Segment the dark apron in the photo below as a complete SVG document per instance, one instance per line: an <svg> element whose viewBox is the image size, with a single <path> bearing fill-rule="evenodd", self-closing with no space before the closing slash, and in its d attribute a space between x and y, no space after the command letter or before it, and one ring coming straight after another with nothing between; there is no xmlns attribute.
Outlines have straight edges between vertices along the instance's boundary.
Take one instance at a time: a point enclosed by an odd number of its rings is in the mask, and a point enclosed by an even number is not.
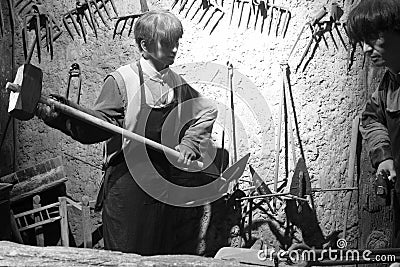
<svg viewBox="0 0 400 267"><path fill-rule="evenodd" d="M104 188L103 213L102 212L104 243L105 249L134 253L145 255L165 254L167 250L166 223L166 204L160 202L153 198L143 191L132 177L125 162L122 152L116 159L111 162L105 173ZM167 116L176 105L178 101L174 101L166 106L161 108L152 108L146 104L144 86L141 86L141 109L138 116L138 122L146 119L145 132L145 137L157 142L161 143L161 132L162 126ZM165 178L169 178L171 166L164 154L147 147L145 152L139 146L137 154L146 152L152 164L159 174ZM148 162L142 162L139 157L134 163L139 169L147 167ZM138 63L139 75L142 84L143 77L143 73ZM152 177L143 177L146 179Z"/></svg>

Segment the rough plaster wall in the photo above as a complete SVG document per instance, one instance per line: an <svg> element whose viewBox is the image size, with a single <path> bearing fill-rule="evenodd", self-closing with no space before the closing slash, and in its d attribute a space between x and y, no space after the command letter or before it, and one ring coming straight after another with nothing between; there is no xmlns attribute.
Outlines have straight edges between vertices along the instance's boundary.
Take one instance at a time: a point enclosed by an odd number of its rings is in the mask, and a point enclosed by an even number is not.
<svg viewBox="0 0 400 267"><path fill-rule="evenodd" d="M252 141L239 140L239 157L248 152L252 153L250 162L265 181L273 180L274 156L274 131L276 132L279 111L280 91L282 87L282 77L279 63L286 58L303 24L324 5L330 7L331 1L282 0L275 3L291 8L292 16L286 38L275 37L259 30L246 29L244 25L237 27L238 17L234 17L235 23L229 27L229 14L218 24L214 32L210 35L211 23L203 30L206 19L198 24L199 16L192 20L184 17L184 12L179 15L177 7L173 11L182 21L185 31L175 65L180 66L194 62L211 62L224 66L228 60L233 64L236 71L248 77L256 87L268 105L265 109L271 124L272 128L250 131ZM352 119L358 114L365 100L364 84L360 53L357 54L357 60L349 74L345 73L347 54L336 38L340 50L335 50L332 41L327 37L329 49L322 42L317 50L314 58L304 72L293 73L308 40L310 31L306 30L289 62L292 72L291 78L295 105L299 123L300 132L313 187L327 188L343 186L347 175L347 163ZM55 59L51 61L45 52L43 63L39 64L33 58L33 63L41 67L44 73L44 92L64 94L66 89L69 66L75 62L80 63L83 77L81 104L88 107L92 107L100 90L103 79L110 71L139 57L132 38L123 37L112 40L112 31L102 26L97 40L89 29L88 43L77 37L74 42L65 31L55 45ZM75 200L85 194L94 200L101 178L100 170L73 158L81 158L93 165L101 166L101 145L82 145L48 127L36 118L28 122L21 123L18 134L19 140L18 167L23 168L57 155L63 155L67 173L70 178L67 184L68 192ZM342 200L345 193L337 192L313 194L318 217L323 234L327 236L334 231L342 229L344 211ZM74 1L61 0L45 2L58 20L66 10L73 8ZM122 16L139 10L138 1L115 0ZM270 234L267 224L263 223L255 234L267 241L275 240ZM160 8L169 8L172 2L168 0L149 1L150 9ZM352 210L349 226L357 226L356 211ZM202 91L211 98L218 98L210 87ZM235 84L236 90L246 92L246 86ZM352 227L350 233L352 239L357 235L356 227ZM244 123L250 116L245 111L241 119ZM22 48L16 61L22 64ZM266 144L272 150L264 151L261 147ZM225 74L221 74L220 83L224 84ZM345 15L348 10L347 1L345 1ZM260 214L258 219L263 219L265 215ZM283 152L280 161L283 167ZM265 140L260 140L260 136L266 136ZM246 170L245 178L249 176ZM250 106L250 110L257 109Z"/></svg>

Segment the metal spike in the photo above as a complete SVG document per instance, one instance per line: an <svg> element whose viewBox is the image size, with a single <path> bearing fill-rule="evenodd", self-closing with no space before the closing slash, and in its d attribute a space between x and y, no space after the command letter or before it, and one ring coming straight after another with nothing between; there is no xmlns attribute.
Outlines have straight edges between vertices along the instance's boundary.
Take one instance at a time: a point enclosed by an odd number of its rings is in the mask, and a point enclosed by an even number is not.
<svg viewBox="0 0 400 267"><path fill-rule="evenodd" d="M268 35L270 35L271 30L273 22L274 14L273 9L274 11L274 7L272 6L270 6L270 13L269 24Z"/></svg>
<svg viewBox="0 0 400 267"><path fill-rule="evenodd" d="M49 22L47 18L44 23L45 23L45 36L43 36L46 41L45 44L47 52L49 52L50 46L50 41L49 36L51 35L49 31L50 31L49 26Z"/></svg>
<svg viewBox="0 0 400 267"><path fill-rule="evenodd" d="M248 3L250 4L249 9L248 20L247 21L246 28L248 29L249 28L250 20L251 20L252 6L254 6L254 4L252 3Z"/></svg>
<svg viewBox="0 0 400 267"><path fill-rule="evenodd" d="M202 7L204 5L201 4L197 9L191 18L192 21L194 18L198 13Z"/></svg>
<svg viewBox="0 0 400 267"><path fill-rule="evenodd" d="M124 22L124 23L119 34L122 36L124 30L128 21L127 18Z"/></svg>
<svg viewBox="0 0 400 267"><path fill-rule="evenodd" d="M133 29L134 23L135 18L132 18L132 22L131 22L129 31L128 32L128 36L130 36Z"/></svg>
<svg viewBox="0 0 400 267"><path fill-rule="evenodd" d="M23 46L24 58L27 59L28 57L27 51L28 45L27 27L27 16L25 16L24 19L22 35L23 42Z"/></svg>
<svg viewBox="0 0 400 267"><path fill-rule="evenodd" d="M87 3L90 19L93 26L93 30L95 34L95 35L97 39L98 34L97 33L97 28L96 24L98 25L97 21L95 17L91 7L90 4L91 3L90 0L85 0L86 5Z"/></svg>
<svg viewBox="0 0 400 267"><path fill-rule="evenodd" d="M306 63L305 63L303 67L302 72L304 72L306 68L314 56L319 45L319 43L322 37L322 35L317 35L315 38L315 42L316 42L314 46L310 56Z"/></svg>
<svg viewBox="0 0 400 267"><path fill-rule="evenodd" d="M338 35L340 40L344 47L345 48L347 49L347 46L342 36L342 34L341 34L336 22L334 22L334 28L336 29L337 35Z"/></svg>
<svg viewBox="0 0 400 267"><path fill-rule="evenodd" d="M36 21L35 28L36 39L37 47L37 52L39 64L41 63L41 37L40 22L40 18L39 14L35 14Z"/></svg>
<svg viewBox="0 0 400 267"><path fill-rule="evenodd" d="M335 39L332 32L332 28L331 27L328 31L333 42L336 49L337 51L339 49Z"/></svg>
<svg viewBox="0 0 400 267"><path fill-rule="evenodd" d="M113 8L114 12L118 18L119 15L117 11L117 10L114 0L108 0L110 1Z"/></svg>
<svg viewBox="0 0 400 267"><path fill-rule="evenodd" d="M258 7L255 15L254 26L254 30L256 30L257 22L258 22L258 18L260 14L260 8L261 10L260 5L262 4L257 5Z"/></svg>
<svg viewBox="0 0 400 267"><path fill-rule="evenodd" d="M108 17L109 19L113 18L111 16L111 13L106 4L106 1L104 0L100 0L102 4L102 6L103 6Z"/></svg>
<svg viewBox="0 0 400 267"><path fill-rule="evenodd" d="M288 10L286 10L285 13L285 17L281 30L280 34L282 37L283 38L285 37L291 17L291 12Z"/></svg>
<svg viewBox="0 0 400 267"><path fill-rule="evenodd" d="M53 48L53 20L51 19L50 18L48 22L49 30L49 45L50 57L52 61L54 53Z"/></svg>
<svg viewBox="0 0 400 267"><path fill-rule="evenodd" d="M186 18L187 17L189 12L193 6L196 1L197 0L193 0L191 4L187 10L184 16Z"/></svg>
<svg viewBox="0 0 400 267"><path fill-rule="evenodd" d="M176 6L179 1L180 0L174 0L173 4L171 5L171 9L172 9Z"/></svg>
<svg viewBox="0 0 400 267"><path fill-rule="evenodd" d="M240 27L241 22L244 9L244 6L245 2L243 1L242 0L241 5L240 15L239 18L238 27ZM239 3L238 6L240 5Z"/></svg>
<svg viewBox="0 0 400 267"><path fill-rule="evenodd" d="M83 15L81 13L77 12L78 20L79 25L82 31L82 35L85 43L87 42L86 35L87 37L87 32L85 26L84 27Z"/></svg>
<svg viewBox="0 0 400 267"><path fill-rule="evenodd" d="M96 9L94 12L98 11L97 12L104 25L109 29L110 29L110 28L106 20L100 10L100 8L97 3L96 0L93 0L92 2Z"/></svg>
<svg viewBox="0 0 400 267"><path fill-rule="evenodd" d="M218 10L215 8L214 7L213 13L212 11L211 15L203 27L203 31L205 29L208 24L211 20L212 18Z"/></svg>
<svg viewBox="0 0 400 267"><path fill-rule="evenodd" d="M210 5L208 5L204 11L204 12L200 18L198 22L199 24L201 22L210 8Z"/></svg>
<svg viewBox="0 0 400 267"><path fill-rule="evenodd" d="M4 34L4 30L5 28L3 19L3 15L1 1L0 3L0 28L1 36L5 35Z"/></svg>
<svg viewBox="0 0 400 267"><path fill-rule="evenodd" d="M278 36L279 28L281 25L282 16L284 11L282 8L278 8L279 12L279 16L278 16L276 25L275 34L276 38Z"/></svg>
<svg viewBox="0 0 400 267"><path fill-rule="evenodd" d="M226 13L222 13L222 14L215 24L214 25L210 32L210 36L211 35L219 23L223 18L225 14Z"/></svg>
<svg viewBox="0 0 400 267"><path fill-rule="evenodd" d="M85 11L87 10L83 10L82 12L90 28L94 31L94 29L90 18L88 14L89 13Z"/></svg>
<svg viewBox="0 0 400 267"><path fill-rule="evenodd" d="M179 9L179 13L181 13L182 10L183 12L183 10L186 5L188 1L189 0L183 0L183 1Z"/></svg>

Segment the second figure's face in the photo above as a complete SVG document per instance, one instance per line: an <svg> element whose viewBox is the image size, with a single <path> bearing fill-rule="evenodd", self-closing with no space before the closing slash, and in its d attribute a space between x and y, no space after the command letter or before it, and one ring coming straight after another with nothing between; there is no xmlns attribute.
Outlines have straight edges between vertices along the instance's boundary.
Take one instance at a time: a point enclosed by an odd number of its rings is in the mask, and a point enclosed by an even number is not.
<svg viewBox="0 0 400 267"><path fill-rule="evenodd" d="M371 60L375 66L382 67L387 67L396 73L400 72L400 34L392 31L387 31L382 33L378 39L369 41L363 43L363 49L366 54L370 56Z"/></svg>

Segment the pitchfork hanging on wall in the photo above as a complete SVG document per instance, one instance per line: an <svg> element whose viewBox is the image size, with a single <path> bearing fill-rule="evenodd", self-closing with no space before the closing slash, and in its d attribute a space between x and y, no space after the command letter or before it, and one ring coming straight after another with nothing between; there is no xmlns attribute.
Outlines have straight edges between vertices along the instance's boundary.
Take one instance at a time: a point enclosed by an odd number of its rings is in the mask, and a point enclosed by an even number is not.
<svg viewBox="0 0 400 267"><path fill-rule="evenodd" d="M102 12L105 12L108 18L111 19L113 18L110 10L106 3L111 3L112 8L116 16L119 16L115 5L114 0L78 0L76 3L76 8L69 11L63 16L63 23L68 32L72 39L75 39L69 24L72 24L78 36L81 37L81 35L86 43L87 30L84 24L84 20L85 20L94 33L97 39L97 30L99 26L99 22L96 18L97 15L101 20L102 22L109 30L110 28L104 15Z"/></svg>
<svg viewBox="0 0 400 267"><path fill-rule="evenodd" d="M206 15L210 14L203 28L204 30L210 22L215 17L215 21L210 33L211 34L222 19L226 13L230 12L230 24L232 24L234 17L238 19L238 27L244 24L244 12L248 9L246 28L250 29L250 21L254 20L254 30L259 26L262 33L266 25L268 28L268 35L272 34L274 28L275 36L285 36L291 17L291 11L286 7L275 4L275 1L257 0L232 0L228 3L223 1L211 0L193 0L189 4L189 0L174 0L171 7L173 10L177 5L179 14L186 9L184 16L189 18L189 13L192 12L190 20L193 20L200 12L201 14L198 23L202 22ZM196 3L201 3L197 7ZM238 9L240 13L236 13ZM215 16L219 14L219 18Z"/></svg>
<svg viewBox="0 0 400 267"><path fill-rule="evenodd" d="M120 35L121 38L123 34L123 33L129 24L128 36L130 36L133 29L133 26L135 22L135 20L141 16L149 10L146 0L140 0L140 4L141 8L140 7L141 12L136 14L133 14L125 16L118 17L114 27L113 38L114 39L116 35ZM119 27L120 23L123 25Z"/></svg>
<svg viewBox="0 0 400 267"><path fill-rule="evenodd" d="M30 2L29 10L25 13L23 21L23 28L22 32L23 44L23 49L26 63L30 63L31 58L36 44L39 64L41 61L41 56L42 40L46 40L44 45L50 53L51 60L53 57L53 42L60 36L62 31L60 27L54 17L49 13L44 5L41 0L34 0ZM35 40L29 47L29 39L28 32L32 31L34 29Z"/></svg>

